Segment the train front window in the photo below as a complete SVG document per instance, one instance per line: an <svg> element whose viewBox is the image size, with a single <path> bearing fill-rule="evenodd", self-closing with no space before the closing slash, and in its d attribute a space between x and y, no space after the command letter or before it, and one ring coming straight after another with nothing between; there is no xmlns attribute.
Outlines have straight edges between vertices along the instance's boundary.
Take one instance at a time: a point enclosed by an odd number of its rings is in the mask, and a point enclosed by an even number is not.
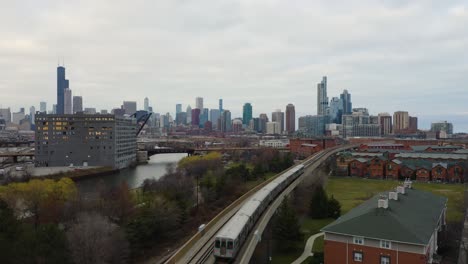
<svg viewBox="0 0 468 264"><path fill-rule="evenodd" d="M217 240L215 242L215 248L219 248L220 246L220 242L221 241Z"/></svg>
<svg viewBox="0 0 468 264"><path fill-rule="evenodd" d="M226 248L226 241L222 241L221 244L221 248Z"/></svg>
<svg viewBox="0 0 468 264"><path fill-rule="evenodd" d="M230 240L227 244L227 249L233 249L233 242L231 241Z"/></svg>

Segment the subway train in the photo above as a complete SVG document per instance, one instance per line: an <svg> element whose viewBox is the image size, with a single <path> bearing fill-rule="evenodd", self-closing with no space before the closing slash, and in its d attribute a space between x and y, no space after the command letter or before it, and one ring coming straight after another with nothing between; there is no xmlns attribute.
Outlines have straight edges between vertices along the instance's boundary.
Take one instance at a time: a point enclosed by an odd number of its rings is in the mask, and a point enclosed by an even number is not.
<svg viewBox="0 0 468 264"><path fill-rule="evenodd" d="M216 259L230 262L235 258L256 222L263 212L268 206L284 189L304 172L304 165L301 164L294 167L285 172L266 185L246 201L239 210L222 228L216 235L213 253Z"/></svg>

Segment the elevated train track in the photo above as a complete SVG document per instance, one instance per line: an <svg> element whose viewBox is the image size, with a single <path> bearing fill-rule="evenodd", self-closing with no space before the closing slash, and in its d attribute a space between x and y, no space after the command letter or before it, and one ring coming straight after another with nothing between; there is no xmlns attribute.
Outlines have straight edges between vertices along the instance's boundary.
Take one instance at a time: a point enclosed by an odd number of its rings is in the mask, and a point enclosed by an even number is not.
<svg viewBox="0 0 468 264"><path fill-rule="evenodd" d="M196 234L188 241L173 255L164 263L215 263L215 258L213 254L215 238L217 234L229 220L233 217L246 201L265 186L292 168L282 172L266 181L245 194L226 208L208 223L203 231ZM262 213L252 230L256 230L261 235L271 217L281 202L284 196L289 194L297 185L323 162L329 157L337 152L358 146L356 145L347 145L345 146L340 146L324 150L315 154L303 162L305 172L297 178L280 192L273 200L270 204ZM236 258L235 263L248 263L259 240L253 238L252 231L243 244L242 248Z"/></svg>

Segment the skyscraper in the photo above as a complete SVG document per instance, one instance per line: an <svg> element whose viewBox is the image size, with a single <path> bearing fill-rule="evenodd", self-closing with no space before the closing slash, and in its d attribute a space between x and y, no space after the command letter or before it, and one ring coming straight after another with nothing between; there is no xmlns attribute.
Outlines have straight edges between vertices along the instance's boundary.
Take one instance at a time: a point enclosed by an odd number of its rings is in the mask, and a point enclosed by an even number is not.
<svg viewBox="0 0 468 264"><path fill-rule="evenodd" d="M394 113L393 118L393 127L394 133L400 133L403 131L408 129L409 127L409 116L408 112L404 111L398 111Z"/></svg>
<svg viewBox="0 0 468 264"><path fill-rule="evenodd" d="M144 99L144 111L150 112L149 111L149 99L150 98L146 97Z"/></svg>
<svg viewBox="0 0 468 264"><path fill-rule="evenodd" d="M181 112L182 112L182 104L176 104L176 115Z"/></svg>
<svg viewBox="0 0 468 264"><path fill-rule="evenodd" d="M82 96L73 96L73 113L82 112L83 110L83 101Z"/></svg>
<svg viewBox="0 0 468 264"><path fill-rule="evenodd" d="M223 110L222 116L220 120L221 131L224 132L229 132L232 130L231 117L231 112L228 110Z"/></svg>
<svg viewBox="0 0 468 264"><path fill-rule="evenodd" d="M223 109L223 99L219 99L219 107L220 115L222 113Z"/></svg>
<svg viewBox="0 0 468 264"><path fill-rule="evenodd" d="M72 103L72 90L68 88L66 88L64 92L64 114L73 114Z"/></svg>
<svg viewBox="0 0 468 264"><path fill-rule="evenodd" d="M392 118L390 114L386 113L379 113L378 116L379 117L380 133L382 136L389 135L392 133Z"/></svg>
<svg viewBox="0 0 468 264"><path fill-rule="evenodd" d="M52 111L53 114L57 114L57 104L53 104Z"/></svg>
<svg viewBox="0 0 468 264"><path fill-rule="evenodd" d="M342 109L343 113L341 114L350 114L352 113L352 109L351 94L345 89L341 95L340 93L340 100L342 104Z"/></svg>
<svg viewBox="0 0 468 264"><path fill-rule="evenodd" d="M218 120L220 117L220 110L218 109L210 109L210 120L212 123L214 129L219 129L218 126Z"/></svg>
<svg viewBox="0 0 468 264"><path fill-rule="evenodd" d="M35 124L35 112L36 114L35 107L33 106L30 107L30 112L29 116L30 122L31 124Z"/></svg>
<svg viewBox="0 0 468 264"><path fill-rule="evenodd" d="M285 124L284 119L284 112L280 112L282 111L279 109L276 110L276 111L272 113L272 122L278 122L279 124L279 128L281 132L279 133L282 133L283 132L285 127L284 124Z"/></svg>
<svg viewBox="0 0 468 264"><path fill-rule="evenodd" d="M341 101L338 97L333 97L330 102L330 103L329 111L330 121L334 123L341 123L341 118L343 111L343 105Z"/></svg>
<svg viewBox="0 0 468 264"><path fill-rule="evenodd" d="M125 114L131 115L135 113L136 113L137 109L137 103L134 101L124 101L123 103L122 110L123 108L125 110Z"/></svg>
<svg viewBox="0 0 468 264"><path fill-rule="evenodd" d="M40 102L40 111L41 113L45 113L47 110L47 106L46 102Z"/></svg>
<svg viewBox="0 0 468 264"><path fill-rule="evenodd" d="M12 116L10 108L2 108L4 109L0 109L0 117L2 117L5 121L6 123L10 123L12 120Z"/></svg>
<svg viewBox="0 0 468 264"><path fill-rule="evenodd" d="M200 123L200 114L201 110L197 108L195 108L191 110L191 122L192 126L196 126L199 127Z"/></svg>
<svg viewBox="0 0 468 264"><path fill-rule="evenodd" d="M293 134L295 131L295 106L292 104L288 104L286 107L286 132L289 134Z"/></svg>
<svg viewBox="0 0 468 264"><path fill-rule="evenodd" d="M252 105L249 103L245 103L243 107L243 120L242 122L244 126L248 126L252 117Z"/></svg>
<svg viewBox="0 0 468 264"><path fill-rule="evenodd" d="M186 120L187 124L191 124L192 120L192 109L190 105L188 105L186 109Z"/></svg>
<svg viewBox="0 0 468 264"><path fill-rule="evenodd" d="M196 97L196 108L202 110L203 108L203 98L201 97Z"/></svg>
<svg viewBox="0 0 468 264"><path fill-rule="evenodd" d="M259 115L259 129L261 133L266 133L267 125L267 124L269 121L267 114L263 113Z"/></svg>
<svg viewBox="0 0 468 264"><path fill-rule="evenodd" d="M324 76L321 82L317 84L317 115L326 115L327 113L328 104L327 89L327 78L328 77Z"/></svg>
<svg viewBox="0 0 468 264"><path fill-rule="evenodd" d="M56 114L64 114L64 103L65 105L64 93L66 88L69 88L69 80L65 79L65 67L61 66L57 66L57 105Z"/></svg>
<svg viewBox="0 0 468 264"><path fill-rule="evenodd" d="M209 109L207 108L203 108L200 112L199 123L200 127L202 127L203 129L205 122L207 122L209 119Z"/></svg>

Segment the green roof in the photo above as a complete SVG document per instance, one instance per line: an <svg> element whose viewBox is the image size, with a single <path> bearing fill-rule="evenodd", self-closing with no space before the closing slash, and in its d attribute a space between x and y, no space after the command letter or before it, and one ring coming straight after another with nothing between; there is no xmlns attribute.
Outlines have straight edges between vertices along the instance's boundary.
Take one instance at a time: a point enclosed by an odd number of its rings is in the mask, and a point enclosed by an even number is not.
<svg viewBox="0 0 468 264"><path fill-rule="evenodd" d="M389 200L389 205L387 209L377 207L378 201L381 195L388 195L388 193L381 193L363 203L324 228L320 231L348 235L402 242L412 244L427 245L434 231L437 227L442 210L446 207L447 198L424 191L412 189L406 189L406 194L398 194L398 200Z"/></svg>

